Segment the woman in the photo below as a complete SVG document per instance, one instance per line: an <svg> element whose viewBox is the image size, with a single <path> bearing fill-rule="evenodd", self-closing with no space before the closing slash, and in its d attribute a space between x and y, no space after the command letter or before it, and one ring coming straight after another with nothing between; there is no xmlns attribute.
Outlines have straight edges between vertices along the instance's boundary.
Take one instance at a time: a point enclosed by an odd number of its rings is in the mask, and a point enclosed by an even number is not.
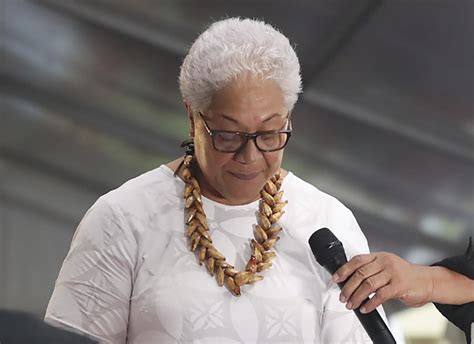
<svg viewBox="0 0 474 344"><path fill-rule="evenodd" d="M338 289L314 259L307 243L309 237L317 228L330 227L343 242L349 256L368 252L367 242L351 212L335 199L281 168L284 148L291 136L291 113L301 89L300 69L297 57L287 38L266 23L247 19L230 18L213 24L194 42L181 67L180 88L188 115L190 141L185 143L186 156L141 175L100 198L85 215L74 236L70 250L62 266L45 318L50 323L78 331L104 343L174 343L178 342L215 343L277 343L370 343L369 339L351 311L346 310L338 299Z"/></svg>

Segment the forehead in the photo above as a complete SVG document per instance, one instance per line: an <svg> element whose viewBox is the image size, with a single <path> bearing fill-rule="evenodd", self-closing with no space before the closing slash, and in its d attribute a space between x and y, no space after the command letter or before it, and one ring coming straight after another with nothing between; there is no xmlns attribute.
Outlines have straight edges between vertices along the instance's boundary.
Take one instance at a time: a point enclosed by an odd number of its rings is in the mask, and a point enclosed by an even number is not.
<svg viewBox="0 0 474 344"><path fill-rule="evenodd" d="M210 106L208 110L210 117L216 120L224 115L228 119L233 119L238 122L250 124L255 123L260 123L264 121L275 114L281 115L281 117L286 117L288 110L285 105L283 93L278 84L274 81L252 76L245 76L230 82L213 95ZM274 116L275 119L280 116Z"/></svg>

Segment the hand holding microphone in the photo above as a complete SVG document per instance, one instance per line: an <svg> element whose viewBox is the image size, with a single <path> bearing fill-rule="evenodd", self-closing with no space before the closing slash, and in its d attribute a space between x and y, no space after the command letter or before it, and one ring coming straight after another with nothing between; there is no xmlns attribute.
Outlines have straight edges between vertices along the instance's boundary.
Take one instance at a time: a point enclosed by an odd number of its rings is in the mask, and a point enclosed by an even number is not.
<svg viewBox="0 0 474 344"><path fill-rule="evenodd" d="M421 306L432 300L434 286L430 267L412 264L394 254L385 252L357 255L346 264L337 270L333 276L333 281L337 283L345 282L340 295L340 302L346 302L347 309L356 309L360 307L361 313L368 313L372 311L377 307L390 299L399 299L408 306L416 307ZM369 301L363 303L371 294L375 294Z"/></svg>
<svg viewBox="0 0 474 344"><path fill-rule="evenodd" d="M393 299L400 300L406 305L412 307L418 307L430 302L443 304L458 305L474 302L474 281L465 276L441 266L428 266L413 264L392 253L384 252L367 254L356 255L347 263L338 269L333 276L333 281L337 283L345 282L340 298L341 302L347 302L346 307L350 309L360 308L361 313L368 313L388 300ZM371 294L375 295L368 301L363 303Z"/></svg>
<svg viewBox="0 0 474 344"><path fill-rule="evenodd" d="M333 274L347 262L347 260L344 249L342 244L328 228L322 228L312 234L309 240L309 244L314 255L319 264L323 266L328 271ZM391 344L396 342L377 310L367 314L362 314L358 309L353 309L356 315L369 336L375 344ZM339 282L339 287L344 288L344 282Z"/></svg>
<svg viewBox="0 0 474 344"><path fill-rule="evenodd" d="M333 275L333 279L341 288L340 302L346 302L347 309L353 309L359 319L374 343L395 343L388 329L375 308L390 299L398 299L410 306L420 306L428 302L434 302L444 315L466 333L466 337L470 343L470 329L474 319L474 250L471 241L465 255L452 257L431 266L425 266L413 264L391 253L383 252L357 255L347 262L342 244L328 228L322 228L314 233L308 241L317 261ZM374 294L370 300L370 294Z"/></svg>

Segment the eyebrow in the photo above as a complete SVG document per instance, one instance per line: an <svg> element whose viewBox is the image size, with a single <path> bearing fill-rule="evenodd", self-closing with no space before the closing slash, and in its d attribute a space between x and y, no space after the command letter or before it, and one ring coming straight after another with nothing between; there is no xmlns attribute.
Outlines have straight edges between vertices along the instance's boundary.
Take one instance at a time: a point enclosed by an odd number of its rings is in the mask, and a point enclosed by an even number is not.
<svg viewBox="0 0 474 344"><path fill-rule="evenodd" d="M229 116L225 114L220 113L216 115L218 116L229 121L239 124L240 122L234 118ZM263 123L267 122L276 117L276 116L280 116L284 118L288 118L288 116L285 116L278 113L274 113L264 120Z"/></svg>

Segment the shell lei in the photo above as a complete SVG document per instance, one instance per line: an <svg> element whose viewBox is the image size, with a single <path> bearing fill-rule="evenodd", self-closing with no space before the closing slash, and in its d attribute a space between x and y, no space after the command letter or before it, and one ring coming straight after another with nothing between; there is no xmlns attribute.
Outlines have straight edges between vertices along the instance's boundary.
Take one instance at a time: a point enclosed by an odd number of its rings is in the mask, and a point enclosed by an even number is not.
<svg viewBox="0 0 474 344"><path fill-rule="evenodd" d="M255 226L254 237L251 241L251 254L244 271L239 271L227 262L225 256L216 249L213 244L202 203L201 192L198 181L192 175L190 168L192 155L185 155L184 160L183 178L185 182L184 193L184 202L186 213L187 236L190 244L190 250L194 252L200 265L204 265L211 276L214 276L218 285L225 286L235 296L241 296L241 287L246 284L252 284L263 279L263 276L256 274L272 267L272 259L276 256L276 252L271 250L280 238L278 235L283 228L276 223L283 214L283 209L287 201L282 202L283 191L279 190L282 183L282 179L279 173L269 180L261 191L261 199L258 217L258 222Z"/></svg>

